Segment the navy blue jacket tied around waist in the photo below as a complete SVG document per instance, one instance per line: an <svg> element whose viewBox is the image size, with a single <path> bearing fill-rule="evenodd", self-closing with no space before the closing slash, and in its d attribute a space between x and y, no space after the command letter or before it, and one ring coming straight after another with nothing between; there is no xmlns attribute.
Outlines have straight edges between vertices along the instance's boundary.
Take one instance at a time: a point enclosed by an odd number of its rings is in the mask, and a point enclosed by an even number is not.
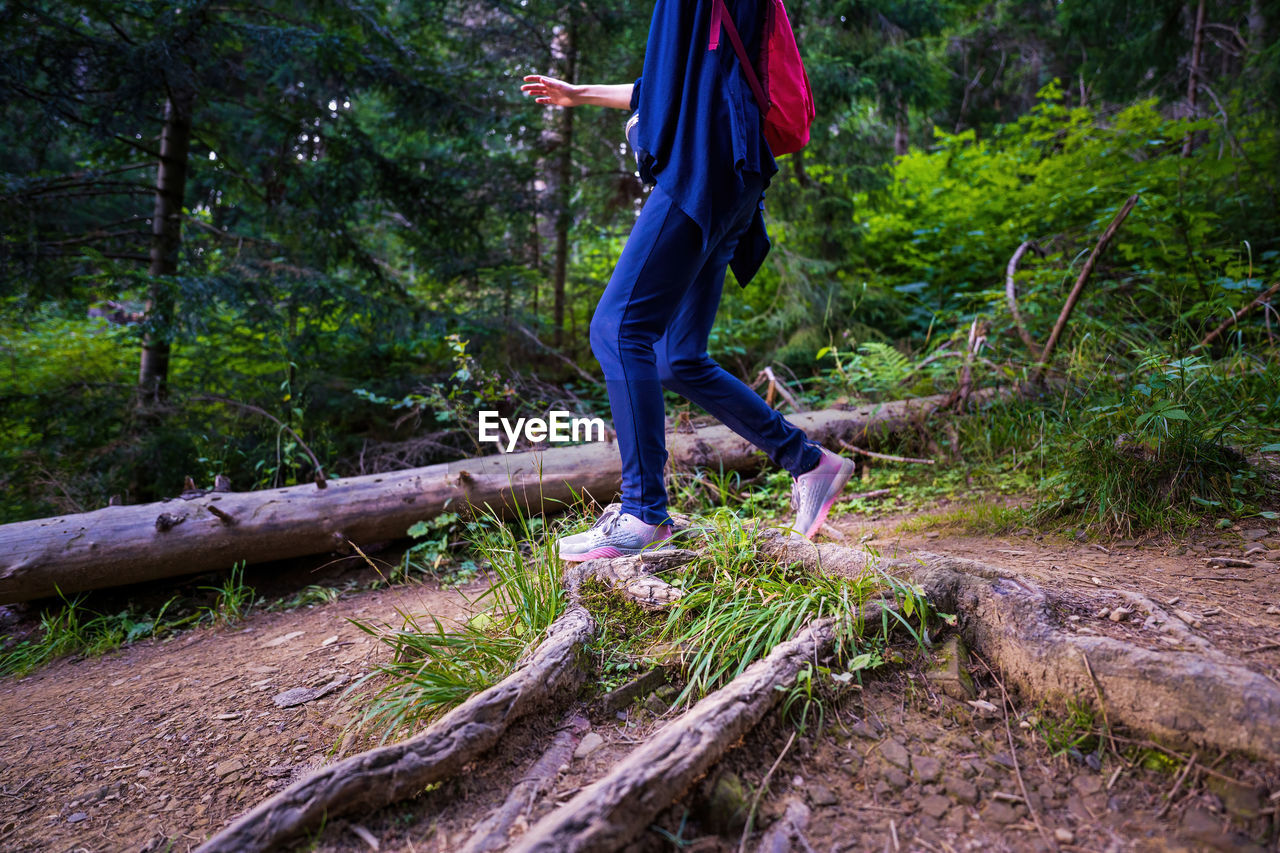
<svg viewBox="0 0 1280 853"><path fill-rule="evenodd" d="M732 46L723 36L716 51L708 51L712 5L711 0L657 0L650 26L641 78L636 80L630 105L640 116L635 142L642 181L658 184L702 230L703 246L720 235L746 189L744 173L761 174L766 187L778 168L762 132L762 117ZM730 267L743 287L756 274L769 250L769 241L763 221L763 194L752 223L740 239ZM766 0L726 0L750 56L756 56Z"/></svg>

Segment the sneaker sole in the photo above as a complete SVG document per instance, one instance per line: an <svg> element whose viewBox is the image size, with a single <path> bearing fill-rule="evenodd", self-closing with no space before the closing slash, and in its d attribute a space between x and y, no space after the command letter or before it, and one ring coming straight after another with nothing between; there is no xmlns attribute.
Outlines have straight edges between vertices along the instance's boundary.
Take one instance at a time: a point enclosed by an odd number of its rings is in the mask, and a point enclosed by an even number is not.
<svg viewBox="0 0 1280 853"><path fill-rule="evenodd" d="M852 460L842 459L842 465L840 473L833 482L830 490L828 499L822 505L814 521L804 533L805 538L812 540L813 537L825 522L831 509L853 473L856 467Z"/></svg>
<svg viewBox="0 0 1280 853"><path fill-rule="evenodd" d="M669 536L659 539L642 549L623 549L613 546L599 546L589 551L578 554L558 554L560 560L568 562L581 562L594 559L602 559L636 555L646 551L661 550L676 547L668 541L673 537Z"/></svg>
<svg viewBox="0 0 1280 853"><path fill-rule="evenodd" d="M622 550L612 546L602 546L580 554L559 555L561 560L568 562L581 562L594 559L613 558L627 555Z"/></svg>

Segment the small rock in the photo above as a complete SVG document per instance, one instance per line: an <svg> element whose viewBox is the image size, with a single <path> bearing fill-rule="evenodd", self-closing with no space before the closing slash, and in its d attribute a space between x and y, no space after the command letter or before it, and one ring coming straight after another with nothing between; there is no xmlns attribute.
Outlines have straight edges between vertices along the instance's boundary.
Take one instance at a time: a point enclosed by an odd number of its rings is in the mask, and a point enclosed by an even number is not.
<svg viewBox="0 0 1280 853"><path fill-rule="evenodd" d="M294 639L303 635L306 631L295 631L275 638L264 643L261 648L268 648L277 647Z"/></svg>
<svg viewBox="0 0 1280 853"><path fill-rule="evenodd" d="M1185 810L1182 819L1182 832L1194 840L1211 843L1221 838L1221 819L1204 808L1199 806L1194 806Z"/></svg>
<svg viewBox="0 0 1280 853"><path fill-rule="evenodd" d="M1280 607L1273 605L1267 608L1266 613L1269 615L1280 615Z"/></svg>
<svg viewBox="0 0 1280 853"><path fill-rule="evenodd" d="M976 698L977 693L971 677L967 669L968 659L967 650L958 636L952 636L947 639L938 650L934 663L925 676L940 692L956 700L963 701Z"/></svg>
<svg viewBox="0 0 1280 853"><path fill-rule="evenodd" d="M741 835L750 807L751 799L741 778L736 773L726 772L717 779L706 805L706 822L711 829L721 835L733 837Z"/></svg>
<svg viewBox="0 0 1280 853"><path fill-rule="evenodd" d="M1015 767L1015 763L1009 752L1001 752L991 756L991 761L1008 769L1012 769Z"/></svg>
<svg viewBox="0 0 1280 853"><path fill-rule="evenodd" d="M242 769L244 764L238 759L227 759L217 765L215 769L216 774L221 780Z"/></svg>
<svg viewBox="0 0 1280 853"><path fill-rule="evenodd" d="M925 534L927 539L936 539L940 537L940 533L934 531L930 531Z"/></svg>
<svg viewBox="0 0 1280 853"><path fill-rule="evenodd" d="M657 715L661 715L665 713L669 710L670 705L655 693L652 693L646 699L644 705L645 708Z"/></svg>
<svg viewBox="0 0 1280 853"><path fill-rule="evenodd" d="M1269 550L1264 555L1265 559L1269 561L1280 561L1280 550Z"/></svg>
<svg viewBox="0 0 1280 853"><path fill-rule="evenodd" d="M885 760L904 771L910 771L910 757L904 745L897 740L892 738L883 742L880 747L880 753Z"/></svg>
<svg viewBox="0 0 1280 853"><path fill-rule="evenodd" d="M850 730L855 735L870 740L879 740L879 730L875 727L867 720L862 720L852 726Z"/></svg>
<svg viewBox="0 0 1280 853"><path fill-rule="evenodd" d="M1210 776L1206 781L1206 788L1221 798L1228 813L1247 819L1257 818L1263 807L1265 790L1231 781L1215 776Z"/></svg>
<svg viewBox="0 0 1280 853"><path fill-rule="evenodd" d="M971 806L977 802L978 794L976 786L967 780L959 777L948 777L944 782L944 789L948 795L959 803Z"/></svg>
<svg viewBox="0 0 1280 853"><path fill-rule="evenodd" d="M87 813L83 812L76 812L66 818L66 822L71 823L78 823L87 819L88 817Z"/></svg>
<svg viewBox="0 0 1280 853"><path fill-rule="evenodd" d="M335 690L346 682L346 676L339 675L336 679L322 686L313 688L292 688L272 697L273 703L282 708L292 707L314 701L325 696Z"/></svg>
<svg viewBox="0 0 1280 853"><path fill-rule="evenodd" d="M1239 531L1241 538L1247 541L1253 541L1260 540L1268 536L1268 532L1266 529L1253 528Z"/></svg>
<svg viewBox="0 0 1280 853"><path fill-rule="evenodd" d="M911 758L911 763L917 777L921 783L929 783L937 780L941 772L941 763L938 759L928 756L915 756Z"/></svg>
<svg viewBox="0 0 1280 853"><path fill-rule="evenodd" d="M923 813L935 819L942 819L951 806L951 801L947 797L940 795L931 795L922 799L920 803L920 808Z"/></svg>
<svg viewBox="0 0 1280 853"><path fill-rule="evenodd" d="M1073 788L1083 796L1088 796L1102 791L1103 784L1099 776L1093 774L1081 773L1072 779L1071 784Z"/></svg>
<svg viewBox="0 0 1280 853"><path fill-rule="evenodd" d="M1074 834L1071 830L1064 828L1057 828L1054 832L1054 837L1056 841L1062 844L1074 844L1075 838Z"/></svg>
<svg viewBox="0 0 1280 853"><path fill-rule="evenodd" d="M827 787L819 784L815 784L810 786L807 793L810 802L813 806L818 807L834 806L838 804L839 800L835 794Z"/></svg>
<svg viewBox="0 0 1280 853"><path fill-rule="evenodd" d="M908 787L911 783L910 778L899 768L890 766L883 769L881 774L884 782L888 784L893 790L902 790Z"/></svg>
<svg viewBox="0 0 1280 853"><path fill-rule="evenodd" d="M574 753L574 759L582 759L588 757L604 745L604 738L596 732L592 731L583 737Z"/></svg>
<svg viewBox="0 0 1280 853"><path fill-rule="evenodd" d="M1018 820L1018 815L1012 806L1008 803L1003 801L996 800L988 803L982 814L985 819L998 824L1005 825L1013 823Z"/></svg>
<svg viewBox="0 0 1280 853"><path fill-rule="evenodd" d="M1133 611L1130 609L1122 607L1116 607L1109 615L1110 621L1118 623L1125 620Z"/></svg>

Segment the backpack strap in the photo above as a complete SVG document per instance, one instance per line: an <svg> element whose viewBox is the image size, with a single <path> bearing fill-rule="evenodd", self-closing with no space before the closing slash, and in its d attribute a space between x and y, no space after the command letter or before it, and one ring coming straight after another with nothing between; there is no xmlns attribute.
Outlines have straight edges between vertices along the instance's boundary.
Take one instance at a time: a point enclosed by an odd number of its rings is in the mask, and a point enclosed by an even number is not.
<svg viewBox="0 0 1280 853"><path fill-rule="evenodd" d="M762 113L766 113L770 107L770 102L762 86L754 67L748 56L733 19L724 4L724 0L712 0L711 29L708 50L718 50L720 31L722 27L728 35L738 57L743 71L755 97L758 106Z"/></svg>

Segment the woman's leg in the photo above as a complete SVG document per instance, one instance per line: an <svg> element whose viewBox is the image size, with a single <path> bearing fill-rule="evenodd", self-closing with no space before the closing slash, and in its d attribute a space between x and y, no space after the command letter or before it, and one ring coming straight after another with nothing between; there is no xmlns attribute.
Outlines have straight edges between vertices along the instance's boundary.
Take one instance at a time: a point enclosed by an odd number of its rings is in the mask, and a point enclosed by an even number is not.
<svg viewBox="0 0 1280 853"><path fill-rule="evenodd" d="M589 325L591 345L604 373L622 464L622 511L649 524L668 524L664 471L668 455L665 444L665 413L654 345L662 337L683 296L693 285L706 260L699 227L659 188L655 187L641 212Z"/></svg>
<svg viewBox="0 0 1280 853"><path fill-rule="evenodd" d="M821 448L770 406L747 385L718 365L707 353L708 338L720 303L727 266L737 245L739 232L734 232L717 246L695 278L694 284L685 292L664 336L655 344L659 376L663 385L697 404L735 432L765 452L770 459L796 477L815 468L822 455Z"/></svg>

